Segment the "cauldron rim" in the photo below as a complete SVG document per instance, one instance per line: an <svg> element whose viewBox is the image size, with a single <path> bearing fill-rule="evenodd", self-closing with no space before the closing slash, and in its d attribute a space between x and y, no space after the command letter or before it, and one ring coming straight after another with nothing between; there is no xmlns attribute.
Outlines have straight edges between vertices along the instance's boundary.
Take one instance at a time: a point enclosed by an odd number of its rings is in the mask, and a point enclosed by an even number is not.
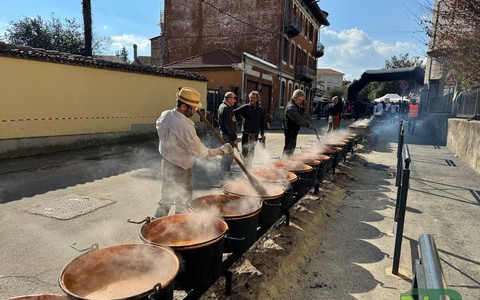
<svg viewBox="0 0 480 300"><path fill-rule="evenodd" d="M248 218L257 214L261 212L262 206L262 202L256 201L255 198L230 194L210 194L212 195L207 195L199 197L193 199L190 205L191 210L195 212L202 212L202 209L194 207L195 202L199 202L204 199L215 197L220 198L220 202L227 198L235 198L242 199L246 201L250 201L258 203L258 207L254 210L243 214L231 214L219 215L216 217L220 217L226 220L235 220L239 219Z"/></svg>
<svg viewBox="0 0 480 300"><path fill-rule="evenodd" d="M145 242L152 245L166 247L173 249L175 251L190 250L205 247L209 245L213 244L223 239L227 235L228 231L228 225L225 221L220 218L213 216L205 214L185 213L181 214L170 215L158 218L144 224L140 229L140 238ZM141 232L146 229L151 224L169 219L182 218L195 218L195 215L201 215L205 217L210 218L216 222L217 222L217 225L221 226L221 233L209 239L194 244L174 245L164 244L148 240Z"/></svg>
<svg viewBox="0 0 480 300"><path fill-rule="evenodd" d="M301 163L298 164L302 164L304 167L301 169L290 169L290 172L297 173L307 173L312 171L313 169L313 167L307 164ZM285 161L284 161L280 161L278 162L274 162L273 164L278 167L280 168L284 168L280 165L284 164L283 165L290 163Z"/></svg>
<svg viewBox="0 0 480 300"><path fill-rule="evenodd" d="M155 251L163 251L173 259L174 271L168 275L169 279L163 283L157 281L153 284L151 289L145 291L135 295L131 295L126 298L117 298L111 300L130 299L135 299L142 296L146 296L153 292L154 285L158 283L162 283L162 289L172 284L180 269L180 262L177 256L171 249L148 244L136 243L131 243L129 244L121 244L113 245L105 247L98 249L93 248L87 252L80 255L71 260L68 264L64 266L59 276L58 281L61 288L69 297L74 297L78 299L88 299L77 294L72 291L66 286L65 281L65 276L68 269L81 260L93 255L98 255L104 252L112 251L112 249L121 248L136 248L155 249Z"/></svg>
<svg viewBox="0 0 480 300"><path fill-rule="evenodd" d="M63 300L67 300L69 299L68 296L64 295L52 294L31 294L33 295L29 295L17 296L12 298L8 298L5 300L42 300L53 299L58 300L62 299Z"/></svg>
<svg viewBox="0 0 480 300"><path fill-rule="evenodd" d="M258 180L262 182L265 182L273 184L279 184L287 183L287 182L291 184L295 183L298 179L298 176L293 172L287 170L281 169L283 171L288 174L286 175L292 179L288 178L285 180L277 180L279 179L270 180L262 178L257 174L255 174L256 170L267 170L271 168L267 166L263 166L265 167L257 167L250 170L250 171L254 177Z"/></svg>
<svg viewBox="0 0 480 300"><path fill-rule="evenodd" d="M237 180L235 181L227 182L222 188L224 192L224 193L234 195L253 198L256 199L260 199L265 201L277 199L282 196L284 195L286 189L278 185L270 183L264 183L267 185L275 187L278 191L275 194L266 196L256 195L247 195L238 193L228 189L227 187L230 185L235 183L250 184L248 181L241 180Z"/></svg>

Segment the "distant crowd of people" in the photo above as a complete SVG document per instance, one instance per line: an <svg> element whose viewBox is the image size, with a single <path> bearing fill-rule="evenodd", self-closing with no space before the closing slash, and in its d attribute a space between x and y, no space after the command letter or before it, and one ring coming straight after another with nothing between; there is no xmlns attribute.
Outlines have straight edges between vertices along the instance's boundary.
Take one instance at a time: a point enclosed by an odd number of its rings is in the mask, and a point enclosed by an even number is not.
<svg viewBox="0 0 480 300"><path fill-rule="evenodd" d="M315 105L313 111L316 116L317 120L324 118L328 118L328 132L329 132L337 128L340 122L340 119L356 120L366 118L371 118L373 115L377 121L383 121L387 120L392 123L402 119L417 119L419 114L418 103L414 100L409 101L405 100L401 101L382 101L378 102L348 101L350 100L345 101L336 96L335 95L329 103L319 102Z"/></svg>

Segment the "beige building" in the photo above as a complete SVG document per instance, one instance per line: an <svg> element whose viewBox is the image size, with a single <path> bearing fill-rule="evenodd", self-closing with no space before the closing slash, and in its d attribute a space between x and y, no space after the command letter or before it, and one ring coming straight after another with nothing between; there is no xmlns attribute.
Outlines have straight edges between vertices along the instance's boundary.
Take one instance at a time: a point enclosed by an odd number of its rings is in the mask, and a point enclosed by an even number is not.
<svg viewBox="0 0 480 300"><path fill-rule="evenodd" d="M317 95L324 97L329 90L333 87L338 86L342 86L343 82L343 77L345 74L335 70L331 69L326 69L318 68L316 76L316 86L318 91Z"/></svg>

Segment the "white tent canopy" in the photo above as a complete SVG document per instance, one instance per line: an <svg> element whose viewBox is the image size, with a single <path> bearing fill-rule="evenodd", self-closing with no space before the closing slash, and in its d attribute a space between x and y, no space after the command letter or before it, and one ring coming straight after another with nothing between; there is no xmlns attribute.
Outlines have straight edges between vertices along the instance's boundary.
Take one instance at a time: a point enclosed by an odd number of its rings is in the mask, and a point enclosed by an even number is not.
<svg viewBox="0 0 480 300"><path fill-rule="evenodd" d="M385 101L385 102L390 101L388 102L397 101L401 101L402 99L402 98L400 95L396 94L385 94L385 95L379 98L375 99L374 98L374 102L378 102ZM403 100L404 100L408 101L409 100L404 98Z"/></svg>

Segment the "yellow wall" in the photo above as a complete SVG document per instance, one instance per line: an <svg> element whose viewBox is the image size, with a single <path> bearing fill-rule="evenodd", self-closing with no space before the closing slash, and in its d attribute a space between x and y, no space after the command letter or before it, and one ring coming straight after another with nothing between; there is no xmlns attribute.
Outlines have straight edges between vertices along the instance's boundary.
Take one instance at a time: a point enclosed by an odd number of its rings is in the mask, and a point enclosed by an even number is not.
<svg viewBox="0 0 480 300"><path fill-rule="evenodd" d="M201 91L203 107L205 104L207 82L132 73L28 60L0 57L0 139L7 139L71 135L130 131L133 124L154 124L161 112L175 106L175 94L180 86L189 86Z"/></svg>
<svg viewBox="0 0 480 300"><path fill-rule="evenodd" d="M209 79L208 83L208 87L216 89L222 86L224 91L229 91L233 87L237 87L241 89L242 81L242 71L222 70L199 70L198 73L208 78Z"/></svg>

